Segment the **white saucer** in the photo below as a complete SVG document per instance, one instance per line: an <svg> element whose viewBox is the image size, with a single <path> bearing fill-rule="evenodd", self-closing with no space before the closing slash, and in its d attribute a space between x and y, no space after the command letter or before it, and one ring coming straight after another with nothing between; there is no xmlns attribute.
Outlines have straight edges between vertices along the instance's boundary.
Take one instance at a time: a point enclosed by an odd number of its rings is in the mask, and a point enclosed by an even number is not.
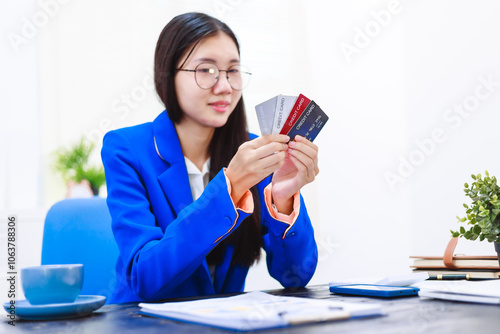
<svg viewBox="0 0 500 334"><path fill-rule="evenodd" d="M105 304L107 298L103 296L81 295L72 303L45 304L41 305L32 305L26 300L16 301L15 306L15 311L16 317L28 320L44 320L61 319L81 317L89 314L98 309ZM7 302L3 305L6 311L10 313L10 302Z"/></svg>

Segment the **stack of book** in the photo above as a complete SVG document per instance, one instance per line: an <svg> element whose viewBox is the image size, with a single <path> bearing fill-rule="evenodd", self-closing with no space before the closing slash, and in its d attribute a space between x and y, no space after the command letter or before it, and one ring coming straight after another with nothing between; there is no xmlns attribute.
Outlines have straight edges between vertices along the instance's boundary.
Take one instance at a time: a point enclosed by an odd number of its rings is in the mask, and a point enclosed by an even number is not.
<svg viewBox="0 0 500 334"><path fill-rule="evenodd" d="M451 266L445 264L443 257L433 256L410 256L413 260L412 268L414 273L427 272L430 277L436 279L445 279L451 277L470 279L500 279L500 270L499 261L497 256L476 256L454 255Z"/></svg>

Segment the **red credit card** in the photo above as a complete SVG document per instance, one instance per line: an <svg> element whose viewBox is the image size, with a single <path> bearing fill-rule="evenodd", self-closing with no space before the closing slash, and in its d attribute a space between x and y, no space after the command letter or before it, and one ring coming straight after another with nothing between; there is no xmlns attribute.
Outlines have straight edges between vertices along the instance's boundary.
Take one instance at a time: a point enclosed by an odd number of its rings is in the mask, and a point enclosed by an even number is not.
<svg viewBox="0 0 500 334"><path fill-rule="evenodd" d="M281 129L280 134L284 134L286 135L294 125L307 107L311 100L302 94L299 94L295 103L285 123Z"/></svg>

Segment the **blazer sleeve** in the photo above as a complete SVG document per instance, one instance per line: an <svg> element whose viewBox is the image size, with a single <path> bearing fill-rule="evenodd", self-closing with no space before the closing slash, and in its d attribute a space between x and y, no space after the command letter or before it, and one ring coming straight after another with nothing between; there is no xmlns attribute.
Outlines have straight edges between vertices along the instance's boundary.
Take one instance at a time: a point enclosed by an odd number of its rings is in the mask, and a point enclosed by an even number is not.
<svg viewBox="0 0 500 334"><path fill-rule="evenodd" d="M263 194L263 190L266 185L270 183L271 177L269 177L259 185L260 204L263 233L263 242L267 257L266 258L269 273L274 278L285 288L305 287L314 274L317 265L318 255L317 246L314 237L314 231L302 197L300 194L300 209L295 221L292 226L273 218L266 205Z"/></svg>
<svg viewBox="0 0 500 334"><path fill-rule="evenodd" d="M134 141L118 130L106 134L101 155L105 169L108 193L107 203L111 214L113 231L120 251L120 257L126 269L128 283L135 294L146 300L157 300L168 294L179 284L188 278L202 263L209 252L247 217L249 213L235 209L227 189L226 179L222 170L208 185L200 198L188 205L165 227L160 227L152 210L150 196L161 196L147 187L143 176L148 173L145 166L138 157L137 151L134 147Z"/></svg>

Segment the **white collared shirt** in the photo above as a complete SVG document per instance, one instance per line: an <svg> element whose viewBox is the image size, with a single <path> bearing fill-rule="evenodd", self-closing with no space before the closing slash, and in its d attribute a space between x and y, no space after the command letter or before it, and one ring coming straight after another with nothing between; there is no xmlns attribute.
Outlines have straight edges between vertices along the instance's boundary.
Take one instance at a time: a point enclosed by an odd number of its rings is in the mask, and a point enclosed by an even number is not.
<svg viewBox="0 0 500 334"><path fill-rule="evenodd" d="M203 166L201 172L197 166L186 157L184 156L187 169L191 191L194 200L199 198L203 192L209 181L210 158L205 162Z"/></svg>

